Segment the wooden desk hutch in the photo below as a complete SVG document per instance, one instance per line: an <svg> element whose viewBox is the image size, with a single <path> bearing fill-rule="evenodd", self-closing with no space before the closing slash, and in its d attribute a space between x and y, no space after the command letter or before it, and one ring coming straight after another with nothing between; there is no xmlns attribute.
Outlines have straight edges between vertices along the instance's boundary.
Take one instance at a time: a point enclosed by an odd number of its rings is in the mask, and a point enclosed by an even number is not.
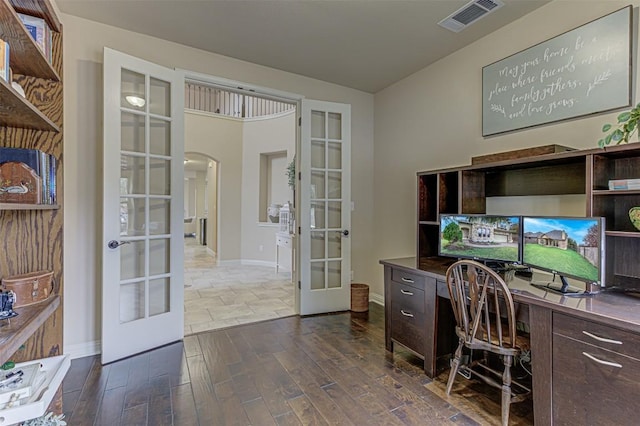
<svg viewBox="0 0 640 426"><path fill-rule="evenodd" d="M634 228L628 216L629 208L640 205L640 190L608 190L608 180L640 177L640 143L601 149L570 151L512 160L418 173L417 180L417 256L413 258L383 260L385 279L386 346L392 352L394 343L403 345L424 359L425 373L431 377L447 366L449 355L454 347L453 324L444 277L447 265L452 259L438 258L439 220L441 213L485 214L487 197L585 194L585 216L602 216L606 218L606 286L640 288L640 232ZM549 293L530 286L526 280L516 278L510 283L522 320L529 324L532 348L533 392L535 423L540 425L563 424L635 424L635 395L640 395L640 297L605 292L586 298L570 298Z"/></svg>

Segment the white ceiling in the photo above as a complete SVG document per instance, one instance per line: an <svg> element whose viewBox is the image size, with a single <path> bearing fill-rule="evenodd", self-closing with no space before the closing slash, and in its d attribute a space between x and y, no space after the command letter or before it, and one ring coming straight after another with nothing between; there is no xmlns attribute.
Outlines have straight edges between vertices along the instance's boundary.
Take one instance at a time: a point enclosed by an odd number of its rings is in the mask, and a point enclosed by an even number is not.
<svg viewBox="0 0 640 426"><path fill-rule="evenodd" d="M382 89L541 6L551 0L504 0L505 6L477 21L458 34L439 27L438 22L466 4L468 0L167 0L55 0L62 12L258 64L373 93Z"/></svg>

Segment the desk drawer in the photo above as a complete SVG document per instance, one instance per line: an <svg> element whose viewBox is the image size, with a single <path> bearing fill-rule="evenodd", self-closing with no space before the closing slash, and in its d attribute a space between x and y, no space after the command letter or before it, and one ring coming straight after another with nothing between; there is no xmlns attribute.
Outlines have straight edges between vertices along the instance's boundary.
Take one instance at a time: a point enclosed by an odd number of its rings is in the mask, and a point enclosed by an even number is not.
<svg viewBox="0 0 640 426"><path fill-rule="evenodd" d="M637 398L640 379L640 361L616 353L605 349L560 335L553 334L553 372L552 376L553 388L553 417L555 425L637 425Z"/></svg>
<svg viewBox="0 0 640 426"><path fill-rule="evenodd" d="M413 312L406 309L403 309L396 304L392 303L391 326L391 338L395 341L414 351L419 356L424 357L425 351L425 339L424 314L420 312Z"/></svg>
<svg viewBox="0 0 640 426"><path fill-rule="evenodd" d="M421 275L394 268L391 272L391 280L400 284L407 285L420 289L424 289L425 283L425 277Z"/></svg>
<svg viewBox="0 0 640 426"><path fill-rule="evenodd" d="M553 313L553 330L554 334L559 334L602 348L622 354L640 360L640 335L605 325L590 321L559 313Z"/></svg>
<svg viewBox="0 0 640 426"><path fill-rule="evenodd" d="M424 291L420 289L406 285L396 283L392 283L392 304L399 309L403 309L406 311L414 313L416 312L425 313L425 304Z"/></svg>

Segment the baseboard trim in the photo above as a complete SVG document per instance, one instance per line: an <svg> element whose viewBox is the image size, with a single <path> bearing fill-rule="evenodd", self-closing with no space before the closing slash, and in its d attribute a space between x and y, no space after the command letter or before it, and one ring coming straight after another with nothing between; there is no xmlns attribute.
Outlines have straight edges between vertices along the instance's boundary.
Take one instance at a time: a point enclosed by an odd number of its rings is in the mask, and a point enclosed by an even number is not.
<svg viewBox="0 0 640 426"><path fill-rule="evenodd" d="M90 342L64 346L64 354L69 355L71 360L75 359L90 356L96 355L101 353L101 341L94 341Z"/></svg>
<svg viewBox="0 0 640 426"><path fill-rule="evenodd" d="M384 296L376 293L370 293L369 301L370 299L370 301L382 306L384 306Z"/></svg>
<svg viewBox="0 0 640 426"><path fill-rule="evenodd" d="M275 268L276 264L275 262L258 260L238 259L228 260L217 261L218 265L237 265L258 266L262 266Z"/></svg>

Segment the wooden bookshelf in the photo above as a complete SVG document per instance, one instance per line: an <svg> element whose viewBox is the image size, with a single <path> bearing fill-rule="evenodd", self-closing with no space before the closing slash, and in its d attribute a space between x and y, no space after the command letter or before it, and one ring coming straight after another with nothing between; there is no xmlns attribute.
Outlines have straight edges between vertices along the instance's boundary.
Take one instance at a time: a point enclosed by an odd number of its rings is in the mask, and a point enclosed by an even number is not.
<svg viewBox="0 0 640 426"><path fill-rule="evenodd" d="M19 316L8 319L0 320L0 364L4 363L36 332L56 310L60 304L60 296L55 295L42 302L36 304L15 309Z"/></svg>
<svg viewBox="0 0 640 426"><path fill-rule="evenodd" d="M14 73L52 80L56 81L60 81L60 76L56 70L47 60L43 53L31 37L19 18L12 4L5 0L0 1L0 21L3 23L0 27L0 38L9 43L10 47L10 65ZM31 1L34 5L45 4L49 4L48 1ZM23 13L34 15L32 11L26 8L22 8Z"/></svg>
<svg viewBox="0 0 640 426"><path fill-rule="evenodd" d="M60 205L56 204L55 205L37 204L8 203L0 203L0 210L56 210L60 208Z"/></svg>
<svg viewBox="0 0 640 426"><path fill-rule="evenodd" d="M59 127L37 108L22 96L4 80L0 79L0 126L4 126L40 130L59 132Z"/></svg>

